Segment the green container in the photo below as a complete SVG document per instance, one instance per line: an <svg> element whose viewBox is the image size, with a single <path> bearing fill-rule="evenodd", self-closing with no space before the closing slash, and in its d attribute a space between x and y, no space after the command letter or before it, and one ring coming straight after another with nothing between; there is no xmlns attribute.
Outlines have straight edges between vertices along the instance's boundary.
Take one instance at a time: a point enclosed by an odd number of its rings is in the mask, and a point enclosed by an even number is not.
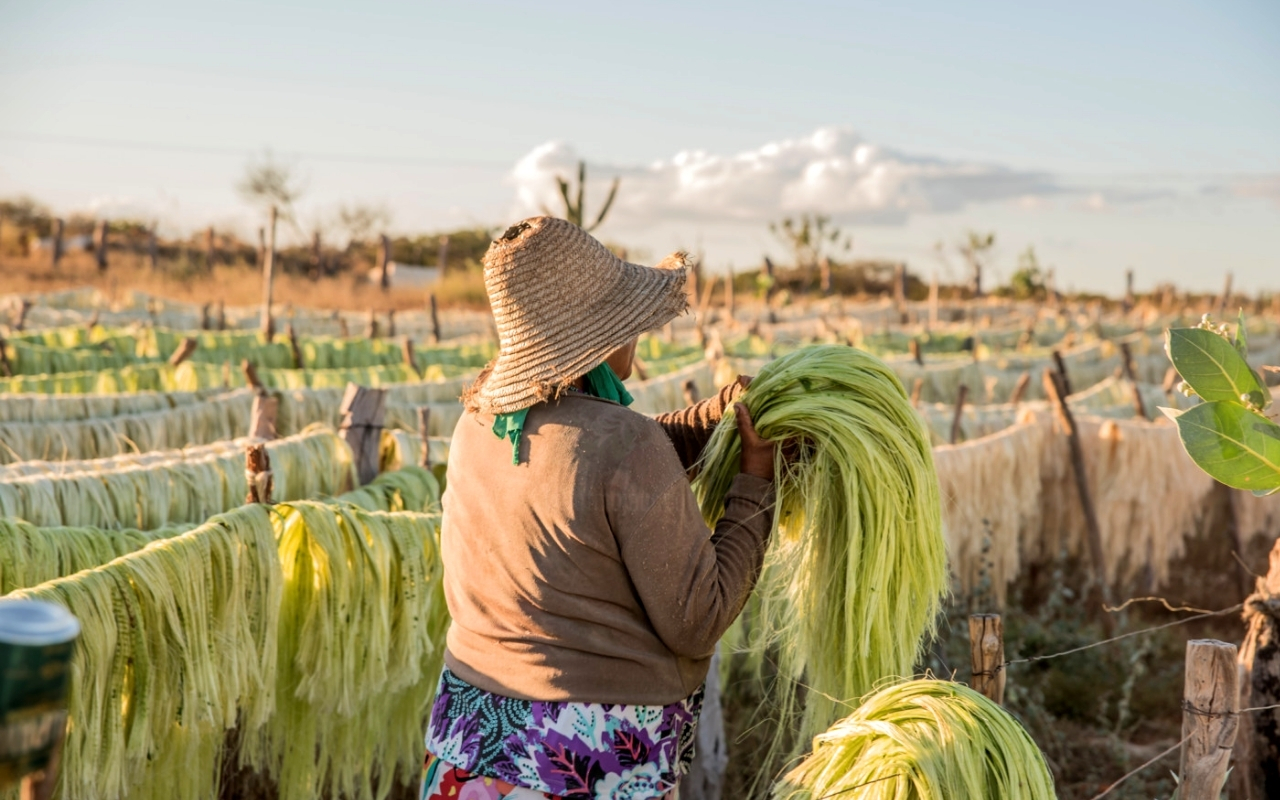
<svg viewBox="0 0 1280 800"><path fill-rule="evenodd" d="M67 716L67 694L73 646L80 629L77 619L61 606L41 601L0 599L0 787L13 784L25 775L45 768L54 747L65 728Z"/></svg>

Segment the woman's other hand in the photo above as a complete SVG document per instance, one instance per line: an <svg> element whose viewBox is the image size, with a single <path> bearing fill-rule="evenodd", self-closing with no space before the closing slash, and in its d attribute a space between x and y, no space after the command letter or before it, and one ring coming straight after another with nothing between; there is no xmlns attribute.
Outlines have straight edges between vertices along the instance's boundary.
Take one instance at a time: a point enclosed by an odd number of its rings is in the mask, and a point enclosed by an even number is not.
<svg viewBox="0 0 1280 800"><path fill-rule="evenodd" d="M773 482L774 477L775 442L761 438L755 428L749 413L744 404L738 402L734 407L742 448L740 466L740 472Z"/></svg>

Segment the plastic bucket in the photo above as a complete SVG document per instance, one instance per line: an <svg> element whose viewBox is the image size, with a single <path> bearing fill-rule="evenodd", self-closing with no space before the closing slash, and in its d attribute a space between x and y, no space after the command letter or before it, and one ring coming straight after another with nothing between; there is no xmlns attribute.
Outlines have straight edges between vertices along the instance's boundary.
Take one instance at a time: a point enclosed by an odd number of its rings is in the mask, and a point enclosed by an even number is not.
<svg viewBox="0 0 1280 800"><path fill-rule="evenodd" d="M62 606L41 601L0 599L0 786L11 784L25 775L45 768L54 747L65 729L67 714L67 692L74 641L80 630L79 621Z"/></svg>

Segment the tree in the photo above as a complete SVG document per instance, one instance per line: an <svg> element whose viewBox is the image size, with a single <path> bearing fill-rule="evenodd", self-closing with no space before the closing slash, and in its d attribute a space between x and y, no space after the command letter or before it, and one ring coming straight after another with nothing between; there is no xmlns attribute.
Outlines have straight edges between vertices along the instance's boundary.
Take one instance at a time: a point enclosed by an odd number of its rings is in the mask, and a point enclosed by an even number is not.
<svg viewBox="0 0 1280 800"><path fill-rule="evenodd" d="M852 249L852 237L833 224L828 216L806 213L797 218L786 217L779 222L769 223L769 231L792 251L796 268L810 275L822 259L829 258L836 252L847 253Z"/></svg>
<svg viewBox="0 0 1280 800"><path fill-rule="evenodd" d="M339 225L347 234L351 242L363 242L376 230L389 227L392 217L391 212L385 206L369 204L354 204L349 206L343 205L338 212L338 219Z"/></svg>
<svg viewBox="0 0 1280 800"><path fill-rule="evenodd" d="M983 297L982 274L991 250L995 241L995 233L991 232L984 234L971 230L967 234L967 238L956 247L969 266L972 276L971 289L974 297Z"/></svg>
<svg viewBox="0 0 1280 800"><path fill-rule="evenodd" d="M260 162L249 162L237 188L243 199L264 209L275 209L278 215L287 221L292 221L295 202L301 197L303 190L300 182L291 167L276 162L268 150Z"/></svg>
<svg viewBox="0 0 1280 800"><path fill-rule="evenodd" d="M586 168L585 161L578 161L578 181L576 192L573 192L570 183L564 177L557 175L556 181L564 206L564 218L588 232L594 231L604 220L616 197L620 182L620 177L615 177L605 202L594 222L589 225L585 223L586 218L584 194L586 181ZM544 208L544 213L551 215L550 211Z"/></svg>
<svg viewBox="0 0 1280 800"><path fill-rule="evenodd" d="M1018 268L1011 277L1010 286L1014 297L1020 299L1028 299L1039 298L1044 295L1046 288L1045 274L1039 264L1038 259L1032 246L1028 246L1018 259Z"/></svg>

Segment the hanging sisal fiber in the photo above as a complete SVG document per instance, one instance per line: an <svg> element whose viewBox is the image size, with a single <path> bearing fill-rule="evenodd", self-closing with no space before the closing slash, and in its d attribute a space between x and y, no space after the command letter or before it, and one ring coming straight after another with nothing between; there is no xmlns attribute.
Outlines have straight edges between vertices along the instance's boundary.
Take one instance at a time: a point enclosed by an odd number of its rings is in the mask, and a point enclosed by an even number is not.
<svg viewBox="0 0 1280 800"><path fill-rule="evenodd" d="M395 471L405 466L420 464L422 438L418 433L405 430L389 429L383 431L380 456L381 471ZM429 437L429 460L433 467L447 465L451 437L447 436Z"/></svg>
<svg viewBox="0 0 1280 800"><path fill-rule="evenodd" d="M370 511L394 512L403 511L438 513L441 496L440 485L430 470L411 462L399 466L391 471L384 471L363 487L339 496L337 500Z"/></svg>
<svg viewBox="0 0 1280 800"><path fill-rule="evenodd" d="M76 462L74 471L0 478L0 516L23 519L39 526L152 529L180 523L197 523L242 504L247 493L242 446L226 452L215 448L212 453L192 458L178 450L170 460L153 459L144 464L100 469L91 462ZM352 482L353 459L347 444L330 429L317 429L265 443L272 463L276 499L287 500L336 494Z"/></svg>
<svg viewBox="0 0 1280 800"><path fill-rule="evenodd" d="M171 449L232 439L242 434L247 427L253 400L252 392L241 390L206 400L158 410L50 424L46 422L16 422L0 423L0 463L38 459L55 460L96 458L124 453Z"/></svg>
<svg viewBox="0 0 1280 800"><path fill-rule="evenodd" d="M67 607L80 621L81 633L76 641L69 699L69 720L60 773L61 796L92 799L215 797L224 732L238 724L254 730L268 721L274 702L278 614L282 585L275 540L266 508L248 505L183 534L154 542L137 551L97 567L13 593L8 597L45 600Z"/></svg>
<svg viewBox="0 0 1280 800"><path fill-rule="evenodd" d="M172 391L179 388L175 383L174 368L165 362L89 371L16 376L9 378L0 378L0 393L9 394L37 393L42 394L106 394L149 391Z"/></svg>
<svg viewBox="0 0 1280 800"><path fill-rule="evenodd" d="M119 557L140 549L153 541L170 538L189 530L190 526L164 528L146 532L128 529L117 530L59 527L40 528L23 521L0 518L0 595L39 584L99 566Z"/></svg>
<svg viewBox="0 0 1280 800"><path fill-rule="evenodd" d="M0 396L0 422L56 422L94 419L163 410L201 402L223 393L221 388L196 392L146 392L115 394L54 395L42 394L9 394Z"/></svg>
<svg viewBox="0 0 1280 800"><path fill-rule="evenodd" d="M803 455L788 465L779 451L777 499L772 537L758 585L730 641L755 664L776 658L778 677L774 690L784 717L803 708L800 736L808 737L832 724L844 702L858 699L885 679L909 676L926 636L931 633L948 583L938 487L926 431L894 374L875 357L845 346L816 346L799 350L765 366L742 397L761 436L771 440L799 442ZM733 414L725 417L707 446L694 488L709 524L722 514L725 494L738 471L741 446Z"/></svg>
<svg viewBox="0 0 1280 800"><path fill-rule="evenodd" d="M395 780L410 783L420 770L423 753L422 734L442 662L448 617L443 595L438 548L439 516L407 513L391 514L367 512L350 505L301 502L276 507L276 532L285 585L279 615L279 652L276 679L276 713L241 755L241 763L272 775L284 800L326 796L367 800L385 798Z"/></svg>
<svg viewBox="0 0 1280 800"><path fill-rule="evenodd" d="M1003 708L979 693L957 682L925 679L901 683L876 692L850 714L814 739L812 753L773 788L774 800L820 800L837 796L874 800L1052 800L1056 797L1051 774L1043 755L1021 725Z"/></svg>

